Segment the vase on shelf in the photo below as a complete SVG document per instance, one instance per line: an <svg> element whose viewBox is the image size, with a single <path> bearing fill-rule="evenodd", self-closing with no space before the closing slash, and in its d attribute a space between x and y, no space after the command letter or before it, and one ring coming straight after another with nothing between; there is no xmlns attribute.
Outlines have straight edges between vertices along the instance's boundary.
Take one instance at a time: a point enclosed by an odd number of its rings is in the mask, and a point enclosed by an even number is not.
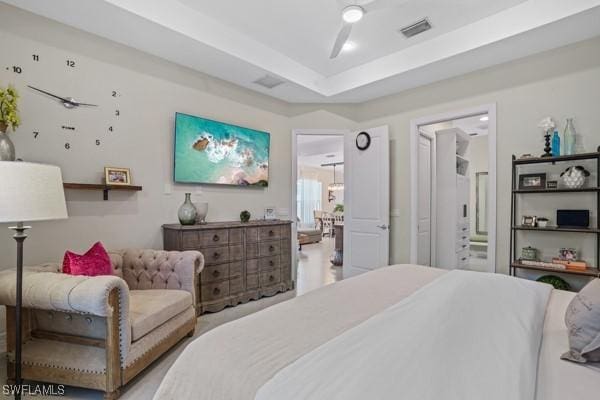
<svg viewBox="0 0 600 400"><path fill-rule="evenodd" d="M16 157L14 144L13 143L6 132L8 128L7 124L3 122L0 122L0 161L15 161Z"/></svg>
<svg viewBox="0 0 600 400"><path fill-rule="evenodd" d="M197 212L196 219L196 223L199 224L206 224L206 219L208 211L208 203L206 202L202 202L200 203L196 203L195 205Z"/></svg>
<svg viewBox="0 0 600 400"><path fill-rule="evenodd" d="M563 146L565 155L571 155L575 154L576 142L576 131L573 122L573 118L567 118L563 134L562 146Z"/></svg>
<svg viewBox="0 0 600 400"><path fill-rule="evenodd" d="M191 193L185 193L185 201L180 207L178 211L178 217L181 225L194 225L196 222L197 211L195 207L191 201Z"/></svg>

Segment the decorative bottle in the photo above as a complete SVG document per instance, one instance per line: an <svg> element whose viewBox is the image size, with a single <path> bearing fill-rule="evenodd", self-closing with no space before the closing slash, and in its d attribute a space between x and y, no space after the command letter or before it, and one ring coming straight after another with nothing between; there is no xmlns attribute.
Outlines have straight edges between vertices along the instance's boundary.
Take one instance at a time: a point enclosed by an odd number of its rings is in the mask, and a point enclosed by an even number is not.
<svg viewBox="0 0 600 400"><path fill-rule="evenodd" d="M576 138L576 132L573 123L573 118L567 118L563 134L563 146L565 155L571 155L575 154Z"/></svg>
<svg viewBox="0 0 600 400"><path fill-rule="evenodd" d="M559 131L555 130L552 139L551 150L552 148L552 156L559 156L561 153L560 149L561 143L560 137L558 132Z"/></svg>
<svg viewBox="0 0 600 400"><path fill-rule="evenodd" d="M178 211L178 217L181 225L194 225L196 221L197 211L195 207L191 201L191 193L185 193L185 201L180 207Z"/></svg>

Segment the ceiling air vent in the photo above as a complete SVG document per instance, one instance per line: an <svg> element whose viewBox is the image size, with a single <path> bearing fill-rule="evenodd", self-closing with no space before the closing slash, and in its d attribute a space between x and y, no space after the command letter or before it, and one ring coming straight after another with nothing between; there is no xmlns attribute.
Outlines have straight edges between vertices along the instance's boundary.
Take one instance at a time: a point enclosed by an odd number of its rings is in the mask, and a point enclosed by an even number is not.
<svg viewBox="0 0 600 400"><path fill-rule="evenodd" d="M425 18L417 22L406 27L400 29L400 31L406 38L410 38L428 30L432 27L429 21Z"/></svg>
<svg viewBox="0 0 600 400"><path fill-rule="evenodd" d="M261 78L256 80L253 82L266 88L271 89L284 83L285 81L279 78L269 75L265 75L265 76Z"/></svg>

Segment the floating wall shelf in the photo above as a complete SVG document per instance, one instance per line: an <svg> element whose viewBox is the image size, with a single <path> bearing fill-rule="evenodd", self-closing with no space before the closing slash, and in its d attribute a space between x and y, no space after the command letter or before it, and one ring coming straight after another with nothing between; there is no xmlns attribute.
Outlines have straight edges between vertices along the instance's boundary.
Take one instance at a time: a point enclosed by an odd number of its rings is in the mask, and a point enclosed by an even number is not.
<svg viewBox="0 0 600 400"><path fill-rule="evenodd" d="M75 183L63 183L64 189L79 190L94 190L103 192L103 200L108 200L108 191L142 191L142 186L126 185L113 185L97 184Z"/></svg>

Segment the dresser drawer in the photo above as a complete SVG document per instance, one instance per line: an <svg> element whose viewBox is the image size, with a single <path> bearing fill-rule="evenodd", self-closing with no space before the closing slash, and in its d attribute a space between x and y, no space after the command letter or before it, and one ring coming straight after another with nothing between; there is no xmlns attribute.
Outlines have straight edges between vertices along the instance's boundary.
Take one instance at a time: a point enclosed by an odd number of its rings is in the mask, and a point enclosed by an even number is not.
<svg viewBox="0 0 600 400"><path fill-rule="evenodd" d="M206 266L202 271L200 275L201 284L211 283L217 281L222 280L229 277L229 268L230 268L229 264L222 264L220 265Z"/></svg>
<svg viewBox="0 0 600 400"><path fill-rule="evenodd" d="M463 240L461 236L461 239L457 239L456 244L456 249L455 249L457 252L465 250L468 250L470 242L468 237L467 237L464 239Z"/></svg>
<svg viewBox="0 0 600 400"><path fill-rule="evenodd" d="M199 232L195 231L182 231L181 234L181 244L183 250L195 250L200 249L201 245L199 237Z"/></svg>
<svg viewBox="0 0 600 400"><path fill-rule="evenodd" d="M226 229L219 229L217 230L213 230L202 232L200 239L203 247L212 246L218 246L225 245L229 243L229 231Z"/></svg>
<svg viewBox="0 0 600 400"><path fill-rule="evenodd" d="M259 259L253 259L251 260L247 260L246 263L246 273L249 274L253 274L258 273L259 267Z"/></svg>
<svg viewBox="0 0 600 400"><path fill-rule="evenodd" d="M227 280L222 282L202 285L201 288L201 301L206 302L217 300L229 296L229 281Z"/></svg>
<svg viewBox="0 0 600 400"><path fill-rule="evenodd" d="M255 227L251 228L246 228L246 243L256 243L258 240L258 232L259 228L258 227Z"/></svg>
<svg viewBox="0 0 600 400"><path fill-rule="evenodd" d="M246 246L246 259L254 259L259 257L259 244L257 243L247 243Z"/></svg>
<svg viewBox="0 0 600 400"><path fill-rule="evenodd" d="M229 230L229 243L232 244L239 244L243 243L243 228L235 228Z"/></svg>
<svg viewBox="0 0 600 400"><path fill-rule="evenodd" d="M277 269L280 267L280 261L279 256L275 256L271 257L267 257L259 259L259 269L261 272L266 270Z"/></svg>
<svg viewBox="0 0 600 400"><path fill-rule="evenodd" d="M211 265L225 263L229 262L229 247L211 247L209 248L205 248L201 250L204 256L205 261L205 265Z"/></svg>
<svg viewBox="0 0 600 400"><path fill-rule="evenodd" d="M291 268L288 266L281 268L281 278L282 282L287 282L291 281Z"/></svg>
<svg viewBox="0 0 600 400"><path fill-rule="evenodd" d="M243 277L239 276L238 277L232 278L230 279L229 284L229 294L231 295L240 293L244 291Z"/></svg>
<svg viewBox="0 0 600 400"><path fill-rule="evenodd" d="M263 242L259 243L259 256L262 257L278 255L280 254L281 247L279 241L270 241L268 242Z"/></svg>
<svg viewBox="0 0 600 400"><path fill-rule="evenodd" d="M259 274L259 281L260 287L265 287L277 284L281 281L281 274L279 269L268 271L258 273Z"/></svg>
<svg viewBox="0 0 600 400"><path fill-rule="evenodd" d="M246 289L257 289L259 286L259 278L258 274L254 273L256 274L248 274L246 278Z"/></svg>
<svg viewBox="0 0 600 400"><path fill-rule="evenodd" d="M464 268L468 265L469 259L469 250L467 249L456 253L457 259L457 268Z"/></svg>
<svg viewBox="0 0 600 400"><path fill-rule="evenodd" d="M241 261L237 262L231 262L229 265L229 276L232 277L241 276L243 272L243 265Z"/></svg>
<svg viewBox="0 0 600 400"><path fill-rule="evenodd" d="M291 239L291 225L284 225L280 227L281 231L281 238L284 239Z"/></svg>
<svg viewBox="0 0 600 400"><path fill-rule="evenodd" d="M259 241L278 239L281 237L281 227L279 226L268 226L264 227L260 227L259 230Z"/></svg>
<svg viewBox="0 0 600 400"><path fill-rule="evenodd" d="M243 260L243 245L230 245L229 248L229 260L232 261L239 261Z"/></svg>
<svg viewBox="0 0 600 400"><path fill-rule="evenodd" d="M288 256L291 254L291 242L288 238L288 240L281 240L280 244L281 248L281 254Z"/></svg>

